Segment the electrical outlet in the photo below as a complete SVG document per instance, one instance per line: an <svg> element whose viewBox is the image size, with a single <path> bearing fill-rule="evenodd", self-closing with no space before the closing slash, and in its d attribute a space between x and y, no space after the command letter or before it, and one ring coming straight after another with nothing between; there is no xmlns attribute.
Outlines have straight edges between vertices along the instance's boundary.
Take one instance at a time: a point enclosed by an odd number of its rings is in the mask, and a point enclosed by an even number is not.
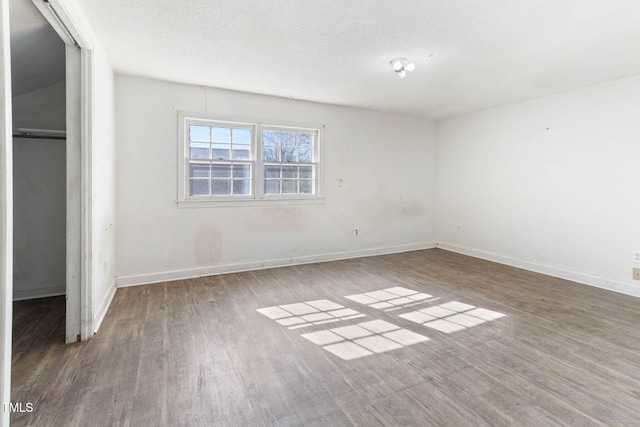
<svg viewBox="0 0 640 427"><path fill-rule="evenodd" d="M354 236L356 236L356 237L360 235L359 229L357 228L355 228L354 232Z"/></svg>
<svg viewBox="0 0 640 427"><path fill-rule="evenodd" d="M633 254L633 262L636 263L640 263L640 251L634 251Z"/></svg>
<svg viewBox="0 0 640 427"><path fill-rule="evenodd" d="M636 280L640 280L640 268L633 268L633 279Z"/></svg>

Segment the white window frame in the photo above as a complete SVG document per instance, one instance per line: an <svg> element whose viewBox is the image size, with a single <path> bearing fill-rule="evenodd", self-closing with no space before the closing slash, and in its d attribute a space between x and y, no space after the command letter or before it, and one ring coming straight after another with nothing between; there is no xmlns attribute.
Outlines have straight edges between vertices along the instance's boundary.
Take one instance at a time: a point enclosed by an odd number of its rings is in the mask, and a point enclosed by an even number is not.
<svg viewBox="0 0 640 427"><path fill-rule="evenodd" d="M258 196L263 199L267 200L310 199L314 199L318 198L319 166L319 137L320 133L319 129L313 128L272 125L259 125L258 146L260 159L259 164L259 183ZM314 133L314 141L312 151L312 163L294 163L297 165L308 165L313 167L314 173L313 179L314 187L314 192L309 194L302 194L298 193L290 194L264 194L264 181L265 183L264 168L266 163L270 163L284 165L288 164L283 162L271 162L263 160L264 145L263 144L263 130L285 131L309 133ZM281 183L283 178L281 177Z"/></svg>
<svg viewBox="0 0 640 427"><path fill-rule="evenodd" d="M256 125L252 123L238 122L185 117L183 122L184 126L183 138L184 156L182 176L185 184L181 187L184 192L184 200L195 201L210 201L249 200L253 200L256 190L254 177L257 172L256 165L257 161L256 142ZM192 196L189 195L189 165L192 160L190 156L189 139L189 125L199 125L209 127L221 127L237 129L248 129L251 131L250 152L250 160L241 160L225 159L219 161L222 163L235 164L233 163L249 164L251 167L250 194L246 195L226 195ZM212 159L202 159L208 160L210 164L214 163L218 160Z"/></svg>
<svg viewBox="0 0 640 427"><path fill-rule="evenodd" d="M322 130L325 126L304 124L256 120L248 120L244 118L223 118L210 116L202 114L179 112L178 117L178 178L177 205L182 208L266 205L297 204L320 204L324 202L322 194L322 161L321 156L322 140ZM252 134L250 163L252 171L250 195L189 196L189 164L190 158L188 124L199 124L207 126L213 126L218 125L228 127L251 128ZM314 193L308 194L264 194L264 180L263 141L262 135L263 130L275 130L314 133L314 140L311 165L314 166Z"/></svg>

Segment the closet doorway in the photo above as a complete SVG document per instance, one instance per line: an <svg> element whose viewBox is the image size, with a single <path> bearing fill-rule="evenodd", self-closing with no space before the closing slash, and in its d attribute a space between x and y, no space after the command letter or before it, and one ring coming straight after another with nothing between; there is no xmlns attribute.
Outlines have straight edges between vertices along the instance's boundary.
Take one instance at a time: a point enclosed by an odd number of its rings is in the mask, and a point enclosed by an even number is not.
<svg viewBox="0 0 640 427"><path fill-rule="evenodd" d="M14 301L36 300L43 298L64 298L64 304L44 304L48 306L63 307L64 331L60 339L67 343L81 340L81 278L82 220L81 216L80 99L81 82L80 65L81 50L75 42L70 42L68 34L59 30L60 18L47 1L10 0L10 8L13 128L13 179L14 201L13 206L14 238L13 289Z"/></svg>

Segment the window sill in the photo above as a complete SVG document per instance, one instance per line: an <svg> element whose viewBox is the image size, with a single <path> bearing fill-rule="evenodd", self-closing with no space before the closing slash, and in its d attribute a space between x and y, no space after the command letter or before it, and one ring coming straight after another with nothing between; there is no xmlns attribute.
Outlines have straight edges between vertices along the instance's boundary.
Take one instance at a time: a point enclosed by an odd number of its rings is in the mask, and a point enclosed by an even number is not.
<svg viewBox="0 0 640 427"><path fill-rule="evenodd" d="M187 200L177 201L178 208L212 208L235 207L277 206L290 205L315 205L324 204L324 198L279 198L277 199L255 199L233 200Z"/></svg>

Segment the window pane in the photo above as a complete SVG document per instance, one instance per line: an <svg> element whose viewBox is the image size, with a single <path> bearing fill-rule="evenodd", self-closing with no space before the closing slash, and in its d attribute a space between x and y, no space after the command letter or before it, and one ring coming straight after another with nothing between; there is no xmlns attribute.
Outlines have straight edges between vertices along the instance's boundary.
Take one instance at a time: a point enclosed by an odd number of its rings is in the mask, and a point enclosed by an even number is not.
<svg viewBox="0 0 640 427"><path fill-rule="evenodd" d="M285 194L294 194L298 192L297 189L297 180L283 180L282 183L282 193Z"/></svg>
<svg viewBox="0 0 640 427"><path fill-rule="evenodd" d="M250 181L248 180L233 180L233 194L244 195L249 195L250 193Z"/></svg>
<svg viewBox="0 0 640 427"><path fill-rule="evenodd" d="M239 164L235 164L234 166L233 164L233 177L236 178L250 178L250 165Z"/></svg>
<svg viewBox="0 0 640 427"><path fill-rule="evenodd" d="M190 157L192 158L209 159L209 143L196 143L192 142L190 145Z"/></svg>
<svg viewBox="0 0 640 427"><path fill-rule="evenodd" d="M265 146L263 149L263 160L266 161L279 161L279 154L280 150L276 147L270 146Z"/></svg>
<svg viewBox="0 0 640 427"><path fill-rule="evenodd" d="M300 166L299 170L300 178L313 178L313 167L311 166Z"/></svg>
<svg viewBox="0 0 640 427"><path fill-rule="evenodd" d="M296 144L296 133L294 132L281 132L281 139L282 145L287 146L295 146Z"/></svg>
<svg viewBox="0 0 640 427"><path fill-rule="evenodd" d="M267 194L280 194L280 181L278 180L265 180L264 189L264 193Z"/></svg>
<svg viewBox="0 0 640 427"><path fill-rule="evenodd" d="M231 129L229 128L213 127L212 130L212 141L215 142L223 142L230 143L231 141Z"/></svg>
<svg viewBox="0 0 640 427"><path fill-rule="evenodd" d="M311 163L312 161L312 153L310 149L303 148L299 148L298 151L299 160L297 160L301 163Z"/></svg>
<svg viewBox="0 0 640 427"><path fill-rule="evenodd" d="M232 152L233 156L233 159L238 160L246 160L250 159L250 146L234 145L233 148Z"/></svg>
<svg viewBox="0 0 640 427"><path fill-rule="evenodd" d="M209 187L209 179L190 179L189 186L189 196L203 196L201 195L210 196Z"/></svg>
<svg viewBox="0 0 640 427"><path fill-rule="evenodd" d="M212 177L217 178L229 178L231 175L231 165L227 164L213 164L212 167Z"/></svg>
<svg viewBox="0 0 640 427"><path fill-rule="evenodd" d="M232 138L234 143L245 144L250 144L251 142L251 130L249 129L233 129L232 132Z"/></svg>
<svg viewBox="0 0 640 427"><path fill-rule="evenodd" d="M276 146L280 145L279 140L279 133L276 131L268 130L264 130L262 136L263 134L263 145L268 146Z"/></svg>
<svg viewBox="0 0 640 427"><path fill-rule="evenodd" d="M231 191L230 180L212 180L211 183L211 191L213 195L227 195L231 194Z"/></svg>
<svg viewBox="0 0 640 427"><path fill-rule="evenodd" d="M207 126L189 125L189 137L190 141L197 142L209 142L210 140L209 131L211 129Z"/></svg>
<svg viewBox="0 0 640 427"><path fill-rule="evenodd" d="M281 161L284 162L297 162L297 149L294 147L282 147L281 152Z"/></svg>
<svg viewBox="0 0 640 427"><path fill-rule="evenodd" d="M281 176L281 168L280 166L276 166L266 165L264 169L265 178L280 178Z"/></svg>
<svg viewBox="0 0 640 427"><path fill-rule="evenodd" d="M225 144L213 144L213 153L212 158L215 159L221 159L226 160L230 159L230 146Z"/></svg>
<svg viewBox="0 0 640 427"><path fill-rule="evenodd" d="M189 164L189 176L192 178L196 177L201 178L209 178L210 176L210 165L208 164Z"/></svg>
<svg viewBox="0 0 640 427"><path fill-rule="evenodd" d="M298 167L296 166L283 166L282 169L282 177L285 178L298 178Z"/></svg>
<svg viewBox="0 0 640 427"><path fill-rule="evenodd" d="M302 194L312 194L313 192L313 181L311 180L301 180L299 183L299 192Z"/></svg>
<svg viewBox="0 0 640 427"><path fill-rule="evenodd" d="M313 143L313 134L309 133L302 133L298 134L298 145L302 147L311 147Z"/></svg>

